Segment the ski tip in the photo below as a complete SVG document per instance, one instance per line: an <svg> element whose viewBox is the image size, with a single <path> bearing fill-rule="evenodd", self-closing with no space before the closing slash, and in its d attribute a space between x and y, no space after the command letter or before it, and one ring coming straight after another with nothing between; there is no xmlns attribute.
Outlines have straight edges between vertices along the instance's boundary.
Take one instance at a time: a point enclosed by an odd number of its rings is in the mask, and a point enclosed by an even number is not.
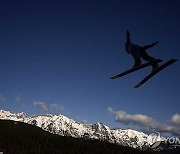
<svg viewBox="0 0 180 154"><path fill-rule="evenodd" d="M177 59L172 59L172 61L174 61L175 62L179 60Z"/></svg>
<svg viewBox="0 0 180 154"><path fill-rule="evenodd" d="M140 83L136 85L135 84L134 88L138 88L143 84Z"/></svg>
<svg viewBox="0 0 180 154"><path fill-rule="evenodd" d="M116 77L112 77L109 79L116 79Z"/></svg>

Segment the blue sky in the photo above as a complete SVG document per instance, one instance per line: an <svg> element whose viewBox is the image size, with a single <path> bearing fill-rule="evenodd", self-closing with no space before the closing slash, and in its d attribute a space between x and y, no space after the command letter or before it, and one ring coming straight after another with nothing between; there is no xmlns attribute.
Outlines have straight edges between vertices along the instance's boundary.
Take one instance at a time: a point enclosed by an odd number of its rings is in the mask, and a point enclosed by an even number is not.
<svg viewBox="0 0 180 154"><path fill-rule="evenodd" d="M45 1L36 0L24 1L8 1L0 1L0 68L1 72L0 79L0 108L16 112L24 112L30 115L35 114L50 113L54 114L61 113L73 119L86 120L90 123L98 121L106 123L109 127L119 127L124 128L131 127L138 128L151 127L143 124L133 118L136 114L149 117L164 126L170 125L178 129L180 116L179 108L180 76L179 62L177 62L158 74L139 89L135 89L132 87L151 71L150 67L116 80L109 80L111 76L131 68L134 63L132 57L125 52L124 46L126 29L131 32L132 41L140 45L145 45L154 41L161 41L158 45L148 51L149 54L165 61L172 58L179 59L180 55L179 37L180 33L179 8L180 2L177 0L161 0L157 1L153 0L145 1L140 0L104 1L99 0L93 1L57 1L53 0ZM122 109L126 113L124 115L127 120L117 118ZM173 122L173 114L175 118Z"/></svg>

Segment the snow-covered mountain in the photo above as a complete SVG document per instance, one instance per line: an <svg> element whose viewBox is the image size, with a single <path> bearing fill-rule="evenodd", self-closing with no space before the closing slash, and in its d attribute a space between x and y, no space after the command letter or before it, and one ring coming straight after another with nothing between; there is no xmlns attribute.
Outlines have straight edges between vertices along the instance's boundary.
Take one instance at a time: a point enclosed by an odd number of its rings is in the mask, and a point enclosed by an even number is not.
<svg viewBox="0 0 180 154"><path fill-rule="evenodd" d="M44 130L54 134L56 134L64 136L70 136L78 138L93 139L104 140L113 143L119 144L136 148L142 149L153 144L156 137L156 141L164 141L164 137L160 137L148 135L142 132L140 132L130 129L125 130L121 129L112 130L107 126L102 123L96 122L98 123L92 124L82 124L60 114L56 115L47 114L47 115L28 116L24 113L12 113L8 111L2 110L0 110L0 119L10 120L23 122L26 123L38 126Z"/></svg>

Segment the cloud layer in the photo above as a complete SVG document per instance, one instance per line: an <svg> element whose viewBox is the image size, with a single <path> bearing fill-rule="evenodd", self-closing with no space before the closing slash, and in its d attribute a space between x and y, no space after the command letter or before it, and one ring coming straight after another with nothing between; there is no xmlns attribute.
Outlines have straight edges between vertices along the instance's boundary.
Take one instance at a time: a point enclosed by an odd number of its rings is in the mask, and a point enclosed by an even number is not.
<svg viewBox="0 0 180 154"><path fill-rule="evenodd" d="M5 98L1 93L0 95L0 101L4 101L5 99Z"/></svg>
<svg viewBox="0 0 180 154"><path fill-rule="evenodd" d="M64 110L64 106L60 104L54 103L52 104L51 105L51 110L58 110L63 111Z"/></svg>
<svg viewBox="0 0 180 154"><path fill-rule="evenodd" d="M142 130L150 132L151 131L155 131L171 133L176 135L180 135L180 128L172 126L173 125L163 124L152 118L146 115L140 114L129 114L124 111L120 110L121 111L115 111L110 107L108 107L108 112L115 115L115 121L118 122L122 122L123 124L130 125L137 125L141 127L142 129ZM176 123L180 123L180 115L176 114L175 115L171 117L171 122Z"/></svg>
<svg viewBox="0 0 180 154"><path fill-rule="evenodd" d="M48 109L45 103L43 102L38 101L33 103L34 105L35 106L42 110L48 110Z"/></svg>
<svg viewBox="0 0 180 154"><path fill-rule="evenodd" d="M22 94L21 96L21 94L17 94L16 97L16 101L21 101Z"/></svg>
<svg viewBox="0 0 180 154"><path fill-rule="evenodd" d="M50 110L51 111L64 111L64 106L60 104L56 103L53 103L48 105L44 102L40 101L35 101L33 102L34 106L35 106L41 110L46 111Z"/></svg>
<svg viewBox="0 0 180 154"><path fill-rule="evenodd" d="M175 114L171 117L170 121L171 123L176 124L180 124L180 114Z"/></svg>

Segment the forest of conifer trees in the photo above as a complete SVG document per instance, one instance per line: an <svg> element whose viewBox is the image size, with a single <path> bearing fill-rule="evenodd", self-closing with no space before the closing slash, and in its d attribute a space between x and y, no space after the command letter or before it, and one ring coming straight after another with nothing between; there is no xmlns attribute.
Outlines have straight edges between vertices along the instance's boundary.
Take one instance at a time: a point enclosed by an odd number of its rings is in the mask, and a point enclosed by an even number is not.
<svg viewBox="0 0 180 154"><path fill-rule="evenodd" d="M131 148L113 144L107 142L95 140L88 140L80 139L69 137L65 137L49 133L35 126L19 122L12 121L6 120L0 120L0 152L3 152L3 154L38 154L97 154L150 154L153 152L147 151L143 151L136 149Z"/></svg>

